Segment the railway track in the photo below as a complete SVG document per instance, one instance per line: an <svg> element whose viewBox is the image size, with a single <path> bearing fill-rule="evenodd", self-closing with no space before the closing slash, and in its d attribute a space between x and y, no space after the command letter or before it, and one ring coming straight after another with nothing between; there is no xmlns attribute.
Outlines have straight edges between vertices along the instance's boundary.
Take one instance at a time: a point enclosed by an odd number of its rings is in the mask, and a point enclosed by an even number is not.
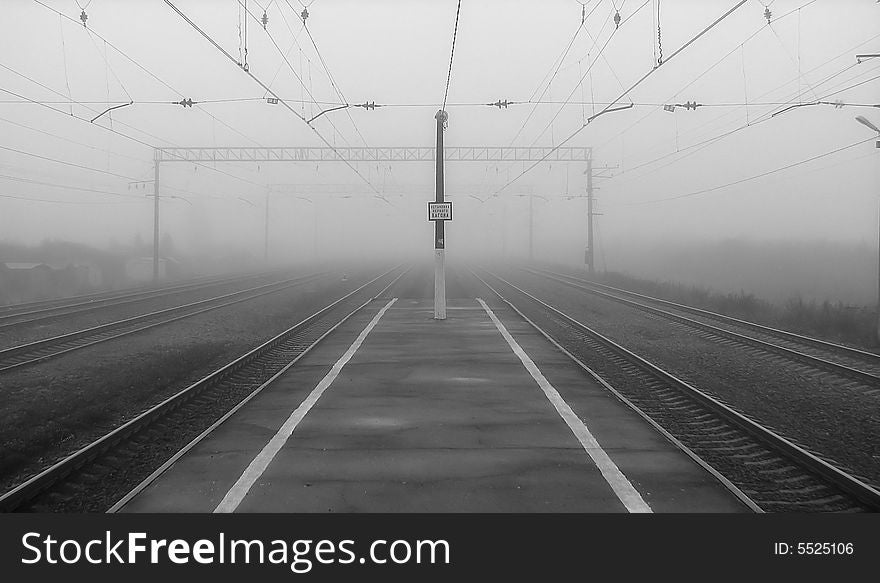
<svg viewBox="0 0 880 583"><path fill-rule="evenodd" d="M138 291L101 296L87 296L66 301L50 301L46 306L41 303L9 307L0 311L0 333L19 327L46 323L61 318L95 311L195 291L266 278L281 274L283 272L267 272L233 277L215 278L160 288L142 289Z"/></svg>
<svg viewBox="0 0 880 583"><path fill-rule="evenodd" d="M22 483L0 497L0 511L100 511L113 510L141 489L204 436L261 391L336 328L387 290L408 271L397 266L366 282L251 351L220 368Z"/></svg>
<svg viewBox="0 0 880 583"><path fill-rule="evenodd" d="M62 355L97 344L127 336L165 324L264 296L313 281L321 277L324 273L315 273L261 285L169 308L159 310L56 336L0 350L0 373L37 364Z"/></svg>
<svg viewBox="0 0 880 583"><path fill-rule="evenodd" d="M697 308L545 270L525 269L525 271L599 297L618 302L687 327L709 340L734 343L751 351L756 356L774 355L783 357L808 374L816 370L835 375L842 387L869 395L880 396L880 355L865 351L777 329ZM649 304L657 304L665 309Z"/></svg>
<svg viewBox="0 0 880 583"><path fill-rule="evenodd" d="M720 476L750 501L755 510L771 512L851 512L880 511L880 492L861 478L841 468L833 461L818 455L662 369L616 343L565 313L494 273L485 272L511 292L506 295L478 276L485 285L621 399L716 475Z"/></svg>
<svg viewBox="0 0 880 583"><path fill-rule="evenodd" d="M69 305L115 299L140 293L159 292L174 289L181 286L203 284L228 279L228 276L206 276L192 279L182 283L160 286L142 286L70 296L66 297L9 304L0 306L0 315L5 315L44 309L59 308Z"/></svg>

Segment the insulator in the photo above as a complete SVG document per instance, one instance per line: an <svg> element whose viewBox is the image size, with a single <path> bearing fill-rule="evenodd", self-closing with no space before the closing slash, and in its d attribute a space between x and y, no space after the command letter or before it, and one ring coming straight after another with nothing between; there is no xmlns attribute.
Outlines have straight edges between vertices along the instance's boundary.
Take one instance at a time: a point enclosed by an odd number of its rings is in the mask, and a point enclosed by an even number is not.
<svg viewBox="0 0 880 583"><path fill-rule="evenodd" d="M621 15L620 17L619 11L616 11L614 18L614 20L616 28L619 28L619 25L621 21Z"/></svg>
<svg viewBox="0 0 880 583"><path fill-rule="evenodd" d="M301 14L301 17L304 23L309 16L309 13L306 7L304 9Z"/></svg>
<svg viewBox="0 0 880 583"><path fill-rule="evenodd" d="M267 14L265 10L261 18L261 22L265 30L267 26L269 19Z"/></svg>
<svg viewBox="0 0 880 583"><path fill-rule="evenodd" d="M86 27L86 23L88 19L88 15L86 13L84 9L83 9L80 16L80 20L82 21L84 27Z"/></svg>
<svg viewBox="0 0 880 583"><path fill-rule="evenodd" d="M769 8L770 7L765 7L764 15L769 25L771 20L772 14Z"/></svg>

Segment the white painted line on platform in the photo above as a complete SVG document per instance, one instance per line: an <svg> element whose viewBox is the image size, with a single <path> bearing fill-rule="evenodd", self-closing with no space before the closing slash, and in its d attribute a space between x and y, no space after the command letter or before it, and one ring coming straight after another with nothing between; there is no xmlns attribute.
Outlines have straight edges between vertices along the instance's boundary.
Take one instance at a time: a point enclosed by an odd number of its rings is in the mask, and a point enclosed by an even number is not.
<svg viewBox="0 0 880 583"><path fill-rule="evenodd" d="M536 365L514 339L494 313L482 299L476 298L519 359L573 433L599 470L618 498L630 513L652 513L651 509L628 479L618 468L591 433L586 425L574 412L558 392L543 375Z"/></svg>
<svg viewBox="0 0 880 583"><path fill-rule="evenodd" d="M285 444L298 425L326 390L334 381L343 368L360 347L367 336L387 310L396 302L398 298L393 298L377 313L344 354L338 360L331 369L306 398L288 418L282 426L268 443L252 461L215 509L213 513L227 513L234 512L250 490L254 483L259 479L273 459Z"/></svg>

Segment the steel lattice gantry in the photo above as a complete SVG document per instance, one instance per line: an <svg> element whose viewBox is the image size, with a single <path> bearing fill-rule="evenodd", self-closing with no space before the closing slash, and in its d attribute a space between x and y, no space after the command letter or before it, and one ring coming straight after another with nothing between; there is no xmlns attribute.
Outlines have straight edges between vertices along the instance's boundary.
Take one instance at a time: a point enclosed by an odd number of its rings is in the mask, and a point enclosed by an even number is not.
<svg viewBox="0 0 880 583"><path fill-rule="evenodd" d="M155 148L155 161L160 162L267 162L275 161L327 162L426 162L435 160L435 147L277 147L273 148L217 147L193 148L193 147ZM489 147L444 147L444 160L449 161L472 161L503 162L508 161L587 162L591 157L591 147Z"/></svg>
<svg viewBox="0 0 880 583"><path fill-rule="evenodd" d="M154 283L159 281L159 227L160 169L161 163L186 162L346 162L436 162L436 147L207 147L169 147L154 149L154 222L153 245L153 277ZM459 147L442 147L444 161L500 162L577 162L589 163L591 159L591 147L524 147L463 146ZM267 220L266 253L268 258L268 197L267 193Z"/></svg>
<svg viewBox="0 0 880 583"><path fill-rule="evenodd" d="M297 195L349 195L363 192L365 186L361 183L341 184L314 183L310 184L292 184L268 184L267 188L273 193ZM385 195L391 196L412 195L434 195L434 186L427 184L408 183L402 184L395 183L384 186L381 191ZM486 184L466 183L457 183L446 190L447 195L465 196L470 195L489 195L493 192ZM523 185L519 184L504 190L512 196L524 196L535 193L536 189L533 185L527 184Z"/></svg>

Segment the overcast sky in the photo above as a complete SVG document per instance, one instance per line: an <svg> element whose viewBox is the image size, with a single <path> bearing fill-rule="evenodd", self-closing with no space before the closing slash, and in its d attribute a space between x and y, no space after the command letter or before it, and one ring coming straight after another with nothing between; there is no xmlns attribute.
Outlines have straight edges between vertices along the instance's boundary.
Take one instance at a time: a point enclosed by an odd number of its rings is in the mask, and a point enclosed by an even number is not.
<svg viewBox="0 0 880 583"><path fill-rule="evenodd" d="M579 130L566 145L592 147L596 166L614 166L597 191L602 240L608 245L650 240L742 238L874 242L877 236L880 165L874 143L870 131L853 119L862 114L880 126L880 109L824 105L800 107L769 117L789 105L819 101L865 104L880 103L880 57L856 64L856 53L880 53L880 4L872 0L750 0L679 54L674 52L736 4L736 0L592 0L585 3L586 22L578 1L463 0L448 98L447 145L558 145ZM153 179L153 146L320 146L318 135L286 107L265 103L266 91L160 0L4 0L0 63L0 146L92 168L88 170L0 149L0 195L0 237L35 242L48 237L72 238L97 244L151 236L151 184L129 184ZM308 29L320 55L303 27L297 0L248 0L247 9L269 19L267 30L248 17L247 58L249 70L306 119L342 101L325 73L325 64L348 104L372 102L386 107L329 112L314 122L317 132L335 146L432 146L435 114L443 100L457 0L315 0L308 4ZM266 184L362 184L361 197L310 202L280 194L272 220L294 232L286 236L304 245L366 235L364 222L372 222L371 244L432 241L423 202L432 196L433 164L358 164L361 177L343 164L218 165L219 171L187 164L163 169L162 180L179 199L167 199L167 229L184 242L221 238L258 244ZM547 197L535 202L536 223L545 245L582 249L584 201L561 198L585 193L584 164L542 163L521 176L526 164L449 163L446 183L458 202L449 245L496 245L491 234L506 218L512 242L522 240L528 191ZM244 58L243 0L172 0L175 5L236 59ZM607 113L583 127L587 118L618 98L632 109ZM733 186L700 193L815 157L814 161ZM375 200L364 181L390 193L391 205ZM663 104L702 103L696 110L664 111ZM214 102L186 108L170 103L185 98ZM665 62L628 94L624 91L656 67L660 50ZM63 189L34 181L112 192L121 195ZM499 100L518 102L505 109L482 105ZM134 102L88 123L107 107ZM483 204L463 194L498 195ZM617 31L612 18L618 8L623 22ZM88 16L86 29L78 22L83 6ZM765 4L772 13L769 26L764 16ZM423 186L399 197L411 185Z"/></svg>

